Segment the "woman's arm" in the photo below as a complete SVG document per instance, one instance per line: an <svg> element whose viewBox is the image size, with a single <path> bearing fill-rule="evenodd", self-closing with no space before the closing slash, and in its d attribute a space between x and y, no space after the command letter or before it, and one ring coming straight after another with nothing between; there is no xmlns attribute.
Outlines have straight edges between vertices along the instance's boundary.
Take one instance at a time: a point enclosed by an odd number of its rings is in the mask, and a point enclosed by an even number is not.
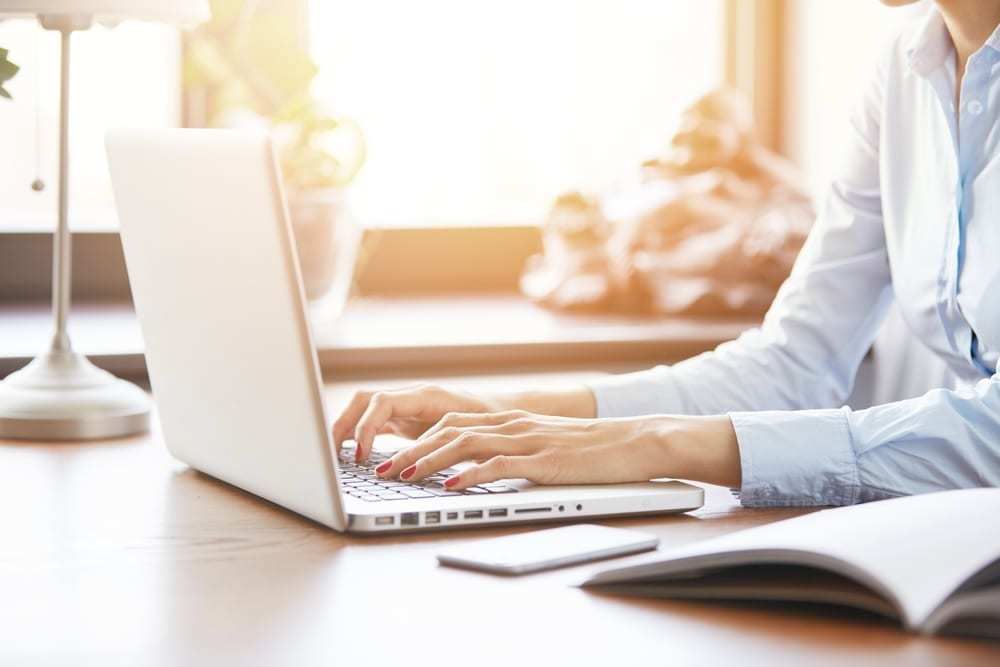
<svg viewBox="0 0 1000 667"><path fill-rule="evenodd" d="M590 384L596 395L598 416L614 417L664 413L705 415L740 411L806 409L839 406L850 393L859 364L871 345L893 297L882 215L879 154L880 116L883 75L878 73L851 119L852 139L813 229L789 277L779 291L760 328L754 329L713 351L675 365L622 376L613 376Z"/></svg>
<svg viewBox="0 0 1000 667"><path fill-rule="evenodd" d="M411 447L399 452L375 470L383 477L415 481L460 462L472 460L479 462L446 479L444 486L456 490L501 479L524 478L542 484L568 484L642 482L661 477L694 479L733 487L740 485L739 450L729 417L690 417L660 416L614 419L577 419L546 416L517 411L486 414L450 414L429 430Z"/></svg>

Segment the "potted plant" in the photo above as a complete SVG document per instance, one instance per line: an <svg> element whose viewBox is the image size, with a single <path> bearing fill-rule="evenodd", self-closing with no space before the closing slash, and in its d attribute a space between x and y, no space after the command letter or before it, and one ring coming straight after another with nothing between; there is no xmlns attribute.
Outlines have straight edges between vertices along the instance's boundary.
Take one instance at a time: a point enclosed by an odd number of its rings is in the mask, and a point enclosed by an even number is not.
<svg viewBox="0 0 1000 667"><path fill-rule="evenodd" d="M184 66L185 110L188 124L209 127L264 126L271 131L277 149L307 296L314 303L329 295L338 275L350 272L357 235L348 218L342 193L364 163L365 147L360 129L352 120L329 113L312 95L310 88L318 69L304 48L304 22L292 4L275 0L211 0L212 19L187 37ZM342 293L335 300L346 299L346 288L332 291Z"/></svg>
<svg viewBox="0 0 1000 667"><path fill-rule="evenodd" d="M10 93L4 88L4 84L16 75L19 70L18 66L8 60L8 50L0 47L0 97L11 99Z"/></svg>

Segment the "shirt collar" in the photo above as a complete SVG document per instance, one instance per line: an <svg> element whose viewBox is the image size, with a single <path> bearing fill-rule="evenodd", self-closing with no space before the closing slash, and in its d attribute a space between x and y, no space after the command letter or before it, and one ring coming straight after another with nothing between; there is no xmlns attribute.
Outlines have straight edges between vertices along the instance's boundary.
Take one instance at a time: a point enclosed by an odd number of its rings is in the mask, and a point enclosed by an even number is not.
<svg viewBox="0 0 1000 667"><path fill-rule="evenodd" d="M951 39L943 19L939 11L935 8L928 12L909 44L907 50L907 54L911 68L921 76L925 76L944 64L952 50ZM1000 40L1000 36L995 32L991 40Z"/></svg>
<svg viewBox="0 0 1000 667"><path fill-rule="evenodd" d="M985 46L990 48L996 53L993 55L1000 55L1000 25L998 25L989 38L985 41Z"/></svg>
<svg viewBox="0 0 1000 667"><path fill-rule="evenodd" d="M907 54L911 68L921 76L925 76L944 64L953 50L952 42L943 18L937 8L930 10L908 45ZM984 44L984 48L992 49L994 58L1000 58L1000 26L999 24Z"/></svg>

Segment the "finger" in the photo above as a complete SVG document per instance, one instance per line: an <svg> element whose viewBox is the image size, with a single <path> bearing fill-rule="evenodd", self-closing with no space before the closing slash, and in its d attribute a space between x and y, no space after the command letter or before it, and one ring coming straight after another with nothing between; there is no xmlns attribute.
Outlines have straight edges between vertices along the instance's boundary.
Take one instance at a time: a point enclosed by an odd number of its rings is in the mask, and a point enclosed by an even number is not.
<svg viewBox="0 0 1000 667"><path fill-rule="evenodd" d="M412 446L401 450L397 452L385 462L376 468L376 473L384 478L391 478L398 475L424 456L456 439L462 432L456 427L447 427L429 437L425 434Z"/></svg>
<svg viewBox="0 0 1000 667"><path fill-rule="evenodd" d="M466 413L450 412L445 415L424 434L425 438L433 436L437 432L444 428L451 427L468 427L498 425L529 415L525 412L520 410L491 413Z"/></svg>
<svg viewBox="0 0 1000 667"><path fill-rule="evenodd" d="M419 420L395 420L389 423L393 426L393 434L413 440L417 439L423 434L427 427L426 423Z"/></svg>
<svg viewBox="0 0 1000 667"><path fill-rule="evenodd" d="M479 465L472 466L445 480L445 487L454 490L462 490L474 485L487 483L503 479L515 479L524 478L532 480L537 480L544 477L546 464L543 458L537 455L523 456L500 454Z"/></svg>
<svg viewBox="0 0 1000 667"><path fill-rule="evenodd" d="M354 432L355 426L367 407L372 395L372 391L358 391L353 396L333 425L333 439L336 450L339 454L343 442L351 437Z"/></svg>
<svg viewBox="0 0 1000 667"><path fill-rule="evenodd" d="M462 428L449 426L439 429L436 433L420 437L413 446L399 451L376 469L376 473L385 478L390 478L400 475L418 461L438 449L445 446L459 438L464 433L474 432L479 433L487 433L496 432L497 426L479 426ZM412 477L412 472L406 476L408 480Z"/></svg>
<svg viewBox="0 0 1000 667"><path fill-rule="evenodd" d="M471 460L482 461L491 459L498 455L512 456L529 454L537 450L535 439L525 436L515 436L466 430L454 440L421 458L400 473L400 478L406 481L415 481L461 462Z"/></svg>
<svg viewBox="0 0 1000 667"><path fill-rule="evenodd" d="M394 417L403 418L412 417L420 414L425 406L426 400L420 393L412 392L377 392L372 395L364 412L358 420L354 430L354 438L357 445L356 452L356 460L360 462L365 460L370 452L376 434Z"/></svg>

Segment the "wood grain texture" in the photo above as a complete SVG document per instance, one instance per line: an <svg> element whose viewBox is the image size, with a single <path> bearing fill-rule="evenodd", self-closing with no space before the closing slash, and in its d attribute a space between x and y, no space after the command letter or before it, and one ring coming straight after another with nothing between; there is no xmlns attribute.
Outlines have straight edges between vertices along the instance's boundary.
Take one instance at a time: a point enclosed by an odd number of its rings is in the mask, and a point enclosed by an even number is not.
<svg viewBox="0 0 1000 667"><path fill-rule="evenodd" d="M190 469L168 456L156 434L86 445L0 442L0 483L3 535L0 552L0 665L141 665L384 665L404 661L415 663L618 665L1000 665L1000 645L907 635L889 623L856 614L616 598L571 587L592 565L518 578L499 577L438 567L433 555L446 544L526 530L522 527L401 536L355 537L341 535ZM800 514L803 510L750 510L741 508L724 488L708 487L708 506L689 515L605 521L608 525L639 528L658 534L664 545L677 545ZM329 403L340 404L357 385L331 385ZM519 382L577 380L586 374L520 378ZM467 383L482 386L514 379L474 378Z"/></svg>

